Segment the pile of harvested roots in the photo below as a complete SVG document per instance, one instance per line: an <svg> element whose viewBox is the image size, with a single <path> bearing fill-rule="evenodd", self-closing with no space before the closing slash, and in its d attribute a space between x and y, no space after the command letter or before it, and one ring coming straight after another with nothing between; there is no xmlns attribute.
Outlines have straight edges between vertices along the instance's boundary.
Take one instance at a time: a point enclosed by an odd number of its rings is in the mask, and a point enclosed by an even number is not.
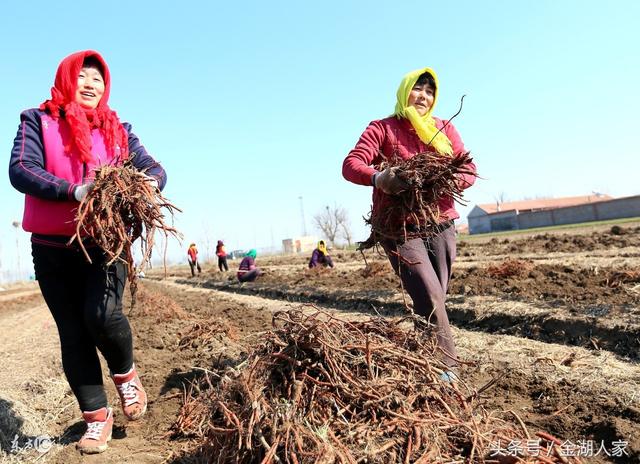
<svg viewBox="0 0 640 464"><path fill-rule="evenodd" d="M523 275L525 273L529 271L533 268L533 264L528 261L508 258L499 264L487 266L487 274L493 278L505 278Z"/></svg>
<svg viewBox="0 0 640 464"><path fill-rule="evenodd" d="M201 321L195 323L183 333L180 334L180 339L178 343L178 348L194 348L208 344L218 336L222 336L234 341L239 338L238 329L230 325L220 318L212 318L206 321Z"/></svg>
<svg viewBox="0 0 640 464"><path fill-rule="evenodd" d="M611 272L607 280L607 286L613 288L617 288L624 284L633 283L640 283L640 271L634 270L624 270L618 271Z"/></svg>
<svg viewBox="0 0 640 464"><path fill-rule="evenodd" d="M128 316L152 317L158 322L164 322L178 319L183 320L190 319L191 315L173 299L161 293L149 291L144 286L140 286L137 290L136 297L136 310L134 315L131 311Z"/></svg>
<svg viewBox="0 0 640 464"><path fill-rule="evenodd" d="M379 168L398 166L398 176L409 185L408 189L396 195L385 195L378 198L383 204L371 212L365 222L371 226L371 235L366 241L360 243L359 250L370 248L384 240L404 240L417 237L428 238L437 232L437 226L443 221L438 206L441 199L450 197L461 203L463 187L459 179L460 174L476 175L474 171L469 168L469 164L472 160L468 152L456 157L443 155L430 150L416 155L406 160L394 158L382 164Z"/></svg>
<svg viewBox="0 0 640 464"><path fill-rule="evenodd" d="M478 403L478 392L472 392L460 384L443 382L440 377L446 366L441 363L434 334L427 330L406 328L406 319L395 321L377 318L357 322L342 320L320 311L308 314L299 309L274 314L274 329L265 335L265 341L237 368L207 376L185 394L184 404L173 429L175 435L197 438L198 449L193 455L206 462L229 463L403 463L462 462L479 463L491 461L491 455L512 440L526 441L530 436L522 421L511 418L517 425L484 410ZM562 462L552 436L540 440L541 461L520 452L520 462ZM567 463L578 461L563 457Z"/></svg>
<svg viewBox="0 0 640 464"><path fill-rule="evenodd" d="M129 279L132 285L132 294L136 293L134 283L138 272L144 269L145 264L150 260L156 232L164 233L166 239L170 235L180 239L180 233L173 227L165 224L163 208L173 217L174 211L181 211L164 198L158 189L152 184L144 173L136 169L128 162L121 166L105 165L96 170L93 188L79 205L76 217L77 226L76 233L71 241L77 240L87 259L91 262L83 242L88 238L105 252L110 264L116 261L127 263ZM135 270L132 245L139 237L142 256L139 268ZM165 258L167 240L165 240Z"/></svg>
<svg viewBox="0 0 640 464"><path fill-rule="evenodd" d="M385 262L367 262L365 268L360 271L360 275L366 278L377 277L391 272L390 266Z"/></svg>

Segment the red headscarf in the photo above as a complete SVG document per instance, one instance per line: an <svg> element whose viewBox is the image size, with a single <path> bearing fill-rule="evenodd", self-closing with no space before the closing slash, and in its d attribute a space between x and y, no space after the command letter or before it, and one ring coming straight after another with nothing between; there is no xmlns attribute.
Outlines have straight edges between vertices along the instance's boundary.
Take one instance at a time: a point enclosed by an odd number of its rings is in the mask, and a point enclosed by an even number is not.
<svg viewBox="0 0 640 464"><path fill-rule="evenodd" d="M64 118L69 125L71 132L71 140L65 142L65 150L70 151L75 145L83 162L89 162L92 158L91 151L92 145L91 130L97 128L103 133L107 149L114 151L116 146L120 147L120 156L125 159L128 155L128 134L120 122L116 113L107 106L110 90L110 74L106 63L97 51L89 50L73 53L61 61L56 74L54 85L51 89L52 98L42 103L39 108L46 111L56 118ZM105 86L104 94L95 109L84 108L75 101L78 84L78 77L85 59L92 57L100 63Z"/></svg>

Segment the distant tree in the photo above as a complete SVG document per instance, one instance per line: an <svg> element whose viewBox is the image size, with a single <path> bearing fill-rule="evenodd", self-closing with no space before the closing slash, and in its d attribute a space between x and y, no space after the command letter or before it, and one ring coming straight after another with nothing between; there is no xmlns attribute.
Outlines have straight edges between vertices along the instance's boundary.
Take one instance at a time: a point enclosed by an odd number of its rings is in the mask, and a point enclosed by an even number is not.
<svg viewBox="0 0 640 464"><path fill-rule="evenodd" d="M211 227L208 221L203 220L202 225L202 239L203 245L202 247L204 252L205 258L205 262L209 262L211 259L211 252L213 245L214 239L212 235Z"/></svg>
<svg viewBox="0 0 640 464"><path fill-rule="evenodd" d="M350 227L350 222L348 217L345 217L345 219L341 226L340 234L342 238L346 241L349 247L352 245L352 237L353 239L352 233Z"/></svg>
<svg viewBox="0 0 640 464"><path fill-rule="evenodd" d="M496 206L498 211L500 211L503 203L507 202L507 197L505 192L503 191L499 193L494 197L494 198L496 202Z"/></svg>
<svg viewBox="0 0 640 464"><path fill-rule="evenodd" d="M313 219L315 225L322 233L332 245L335 245L336 238L340 235L345 236L345 230L348 237L349 243L351 239L351 233L349 230L349 224L347 212L344 208L334 205L334 207L326 206L323 211L315 215Z"/></svg>

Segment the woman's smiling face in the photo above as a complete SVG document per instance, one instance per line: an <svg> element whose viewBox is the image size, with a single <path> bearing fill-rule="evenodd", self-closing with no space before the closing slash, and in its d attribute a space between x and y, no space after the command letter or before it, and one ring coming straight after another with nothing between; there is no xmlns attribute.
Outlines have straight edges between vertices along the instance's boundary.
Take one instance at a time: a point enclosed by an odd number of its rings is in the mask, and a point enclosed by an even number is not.
<svg viewBox="0 0 640 464"><path fill-rule="evenodd" d="M86 108L93 109L97 107L105 91L105 85L103 77L100 71L96 67L90 66L82 68L78 76L78 84L75 101L82 106Z"/></svg>

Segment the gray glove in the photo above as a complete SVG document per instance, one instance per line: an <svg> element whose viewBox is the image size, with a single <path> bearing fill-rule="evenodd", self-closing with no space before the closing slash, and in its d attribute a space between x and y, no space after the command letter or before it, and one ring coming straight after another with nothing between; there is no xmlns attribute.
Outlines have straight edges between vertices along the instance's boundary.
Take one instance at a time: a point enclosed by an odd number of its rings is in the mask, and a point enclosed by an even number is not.
<svg viewBox="0 0 640 464"><path fill-rule="evenodd" d="M374 186L387 194L394 195L401 193L409 188L408 184L398 176L397 172L399 168L398 166L386 168L385 170L374 175Z"/></svg>
<svg viewBox="0 0 640 464"><path fill-rule="evenodd" d="M85 184L77 186L74 190L73 194L76 201L81 202L88 194L93 188L94 184L94 182L90 182Z"/></svg>

